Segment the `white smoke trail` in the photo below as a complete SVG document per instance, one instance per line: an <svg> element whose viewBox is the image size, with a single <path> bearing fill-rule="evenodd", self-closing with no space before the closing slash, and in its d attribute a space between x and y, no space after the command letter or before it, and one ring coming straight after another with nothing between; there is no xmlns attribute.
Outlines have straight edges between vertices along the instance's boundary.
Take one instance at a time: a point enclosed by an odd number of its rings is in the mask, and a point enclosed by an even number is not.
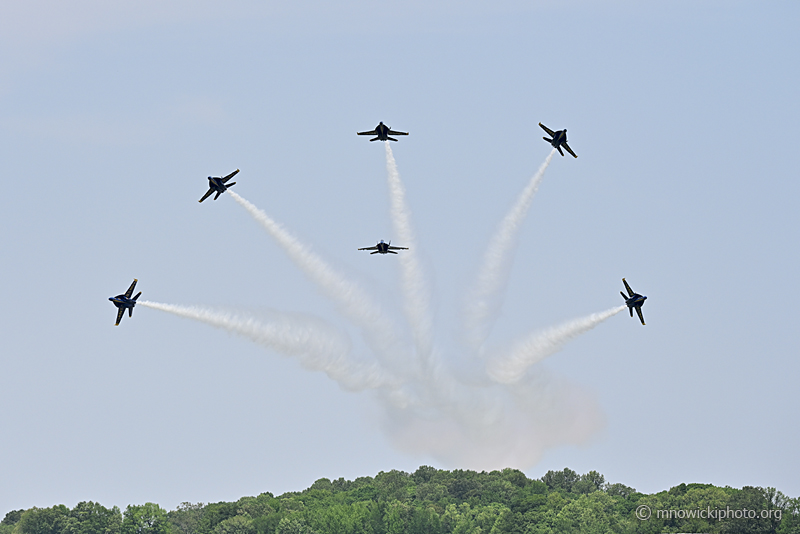
<svg viewBox="0 0 800 534"><path fill-rule="evenodd" d="M234 200L256 219L296 265L336 304L337 311L359 328L377 360L372 366L351 357L350 339L326 323L309 325L289 320L259 321L242 315L232 317L203 309L172 307L150 303L146 305L202 321L249 338L276 351L296 357L307 369L322 370L343 386L355 390L372 388L381 405L385 432L397 447L418 454L430 455L448 465L479 470L491 470L510 466L524 469L536 464L548 448L586 442L604 422L595 399L577 387L553 377L539 367L536 373L526 372L533 364L561 348L568 341L619 311L624 307L555 327L524 339L505 352L487 353L496 356L480 362L479 378L463 381L445 362L439 346L434 349L430 290L420 265L403 185L391 150L387 142L386 151L391 216L398 245L410 247L399 255L405 312L414 340L401 339L394 325L366 292L335 270L255 206L229 190ZM473 296L465 313L465 325L476 350L484 344L499 309L499 300L506 284L519 229L554 153L552 151L499 227L488 247ZM412 356L411 341L416 348L417 362ZM453 360L463 364L461 350Z"/></svg>
<svg viewBox="0 0 800 534"><path fill-rule="evenodd" d="M567 342L590 330L602 322L624 310L627 306L623 305L602 312L596 313L564 323L530 335L514 344L511 349L503 354L496 355L487 361L486 370L488 376L498 383L509 384L515 383L521 380L528 368L562 349Z"/></svg>
<svg viewBox="0 0 800 534"><path fill-rule="evenodd" d="M576 386L554 377L543 370L514 385L500 384L482 388L458 386L438 403L428 403L422 407L387 408L382 428L396 446L408 453L430 455L445 465L479 471L499 470L508 467L525 469L537 464L547 449L568 444L575 445L586 443L606 422L594 396Z"/></svg>
<svg viewBox="0 0 800 534"><path fill-rule="evenodd" d="M375 364L368 365L355 362L351 357L352 346L348 337L322 321L285 314L279 314L274 321L262 322L251 316L229 312L217 311L205 307L172 305L147 301L138 301L139 305L198 321L243 336L264 347L288 356L295 357L305 368L315 371L322 371L346 389L357 391L376 388L387 385L387 381Z"/></svg>
<svg viewBox="0 0 800 534"><path fill-rule="evenodd" d="M491 330L493 323L498 316L502 301L501 295L507 284L514 249L517 242L518 230L526 215L547 168L557 150L553 149L522 192L514 205L504 218L489 243L476 281L465 305L465 331L468 340L473 349L478 350L482 347Z"/></svg>
<svg viewBox="0 0 800 534"><path fill-rule="evenodd" d="M278 244L298 268L320 288L325 295L336 303L345 317L362 330L366 341L377 354L395 361L400 357L397 353L398 337L395 327L387 318L379 306L355 283L349 280L342 274L337 272L329 265L268 216L264 211L260 210L251 203L229 189L228 193L238 203L257 221Z"/></svg>
<svg viewBox="0 0 800 534"><path fill-rule="evenodd" d="M389 141L385 141L385 146L391 213L394 230L402 245L410 249L401 253L399 257L405 301L405 312L411 326L418 355L424 368L428 366L433 343L430 291L418 259L417 245L411 223L410 210L406 202L404 187L401 180Z"/></svg>

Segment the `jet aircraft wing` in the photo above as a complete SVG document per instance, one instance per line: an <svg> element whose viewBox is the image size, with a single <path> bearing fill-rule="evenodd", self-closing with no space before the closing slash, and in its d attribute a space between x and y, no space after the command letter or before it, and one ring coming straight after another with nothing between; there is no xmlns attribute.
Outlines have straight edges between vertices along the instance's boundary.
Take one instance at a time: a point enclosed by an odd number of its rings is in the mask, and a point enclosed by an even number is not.
<svg viewBox="0 0 800 534"><path fill-rule="evenodd" d="M641 309L641 306L637 306L636 309L639 318L643 326L645 323Z"/></svg>
<svg viewBox="0 0 800 534"><path fill-rule="evenodd" d="M542 129L552 137L555 135L555 132L545 126L540 122L539 125Z"/></svg>
<svg viewBox="0 0 800 534"><path fill-rule="evenodd" d="M203 196L199 201L201 203L211 195L214 191L214 189L213 188L209 188L208 192L204 195Z"/></svg>
<svg viewBox="0 0 800 534"><path fill-rule="evenodd" d="M389 246L388 249L403 250L408 250L408 247L407 247Z"/></svg>
<svg viewBox="0 0 800 534"><path fill-rule="evenodd" d="M390 129L388 132L388 135L410 135L406 132L404 132L394 131Z"/></svg>
<svg viewBox="0 0 800 534"><path fill-rule="evenodd" d="M568 145L565 141L562 145L574 158L577 158L577 156L573 151Z"/></svg>
<svg viewBox="0 0 800 534"><path fill-rule="evenodd" d="M377 131L375 130L371 130L373 131L361 132L357 132L357 135L378 135Z"/></svg>
<svg viewBox="0 0 800 534"><path fill-rule="evenodd" d="M136 279L135 278L131 285L128 289L125 294L125 298L126 297L130 298L132 294L138 280Z"/></svg>
<svg viewBox="0 0 800 534"><path fill-rule="evenodd" d="M378 248L377 246L374 246L370 247L360 248L357 250L377 250Z"/></svg>
<svg viewBox="0 0 800 534"><path fill-rule="evenodd" d="M115 327L116 325L117 327L120 323L124 314L125 308L121 306L118 310Z"/></svg>
<svg viewBox="0 0 800 534"><path fill-rule="evenodd" d="M633 297L635 294L630 287L626 281L624 277L622 280L629 295L629 297Z"/></svg>
<svg viewBox="0 0 800 534"><path fill-rule="evenodd" d="M236 175L239 171L239 169L236 170L223 178L222 177L222 182L225 183L231 178Z"/></svg>

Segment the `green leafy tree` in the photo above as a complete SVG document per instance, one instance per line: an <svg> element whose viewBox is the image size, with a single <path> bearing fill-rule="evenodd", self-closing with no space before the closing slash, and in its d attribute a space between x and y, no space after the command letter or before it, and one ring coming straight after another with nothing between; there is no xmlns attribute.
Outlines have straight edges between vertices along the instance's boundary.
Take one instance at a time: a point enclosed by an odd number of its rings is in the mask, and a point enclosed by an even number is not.
<svg viewBox="0 0 800 534"><path fill-rule="evenodd" d="M302 518L295 515L290 515L281 520L275 532L277 534L318 534L314 530L309 527Z"/></svg>
<svg viewBox="0 0 800 534"><path fill-rule="evenodd" d="M0 534L11 534L15 527L15 526L19 521L25 510L22 509L18 510L14 510L7 512L5 516L1 522L0 520Z"/></svg>
<svg viewBox="0 0 800 534"><path fill-rule="evenodd" d="M439 470L429 466L421 466L411 475L411 479L417 484L427 483L433 481L431 480L439 474Z"/></svg>
<svg viewBox="0 0 800 534"><path fill-rule="evenodd" d="M548 471L541 479L551 491L560 491L568 493L572 492L573 485L581 479L575 471L566 468L562 471Z"/></svg>
<svg viewBox="0 0 800 534"><path fill-rule="evenodd" d="M120 534L122 519L122 515L120 511L116 506L111 509L107 509L98 503L90 502L81 502L75 506L70 513L64 529L65 534Z"/></svg>
<svg viewBox="0 0 800 534"><path fill-rule="evenodd" d="M723 521L721 532L728 534L745 534L776 533L779 525L779 520L771 513L772 517L761 517L761 512L777 509L775 499L777 495L774 489L768 492L760 487L750 487L746 486L733 495L728 505L732 510L739 511L747 510L757 517L729 518ZM785 499L781 499L781 504L785 505Z"/></svg>
<svg viewBox="0 0 800 534"><path fill-rule="evenodd" d="M58 505L50 508L32 508L24 512L21 516L14 531L20 534L63 534L65 525L66 527L69 517L69 509L63 505Z"/></svg>
<svg viewBox="0 0 800 534"><path fill-rule="evenodd" d="M252 518L269 515L275 513L275 509L273 505L278 506L278 502L274 498L271 493L263 493L255 497L244 497L237 501L237 515L241 515L245 514Z"/></svg>
<svg viewBox="0 0 800 534"><path fill-rule="evenodd" d="M637 493L635 489L631 487L618 483L613 484L608 484L605 486L605 490L609 495L622 498L627 499Z"/></svg>
<svg viewBox="0 0 800 534"><path fill-rule="evenodd" d="M215 527L215 534L256 534L256 529L251 518L248 514L243 514L241 515L237 515L223 521Z"/></svg>
<svg viewBox="0 0 800 534"><path fill-rule="evenodd" d="M778 534L800 534L800 497L793 499L787 499L783 506L780 524L777 530Z"/></svg>
<svg viewBox="0 0 800 534"><path fill-rule="evenodd" d="M619 518L614 514L614 498L603 492L596 491L584 495L564 506L557 516L556 521L556 532L567 534L603 534L611 532L620 532Z"/></svg>
<svg viewBox="0 0 800 534"><path fill-rule="evenodd" d="M580 476L579 480L574 483L572 488L572 492L580 494L586 494L602 490L605 484L604 476L595 471L591 471L588 473Z"/></svg>
<svg viewBox="0 0 800 534"><path fill-rule="evenodd" d="M199 503L193 504L189 502L182 502L176 510L168 512L168 519L172 531L176 534L198 534L200 530L201 521L203 517L205 507L203 503Z"/></svg>
<svg viewBox="0 0 800 534"><path fill-rule="evenodd" d="M153 503L147 503L143 505L128 505L124 513L120 532L123 534L169 534L169 524L167 512L158 505Z"/></svg>

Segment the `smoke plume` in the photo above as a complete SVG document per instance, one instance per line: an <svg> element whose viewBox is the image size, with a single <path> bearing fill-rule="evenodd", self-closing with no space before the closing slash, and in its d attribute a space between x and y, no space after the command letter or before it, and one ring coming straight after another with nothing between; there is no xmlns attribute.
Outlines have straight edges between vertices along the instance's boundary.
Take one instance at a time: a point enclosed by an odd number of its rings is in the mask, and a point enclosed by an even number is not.
<svg viewBox="0 0 800 534"><path fill-rule="evenodd" d="M239 204L258 222L283 250L294 264L320 289L322 293L336 304L343 315L357 327L361 329L366 341L376 354L398 362L403 357L396 352L400 337L395 326L376 302L359 286L334 269L273 220L264 212L231 190L228 190L232 198Z"/></svg>
<svg viewBox="0 0 800 534"><path fill-rule="evenodd" d="M350 337L321 320L276 313L268 322L244 313L227 313L206 308L139 302L145 306L195 320L244 336L265 347L298 360L307 370L322 371L348 390L370 390L382 409L382 428L393 443L402 450L433 457L447 465L479 470L497 469L509 466L524 469L534 465L548 448L585 442L605 423L593 396L544 370L538 363L571 340L623 310L622 306L532 333L505 349L484 346L498 314L518 240L519 229L555 151L551 151L497 229L488 246L473 290L463 307L464 326L470 349L465 353L460 342L444 343L434 333L432 298L427 276L421 265L405 192L389 142L385 144L391 219L398 245L410 248L393 257L400 263L403 314L411 327L412 339L405 339L384 309L359 285L345 277L258 208L231 190L227 193L261 225L300 270L336 305L337 312L359 329L372 354L368 360L353 357ZM463 371L477 352L488 355L471 375Z"/></svg>
<svg viewBox="0 0 800 534"><path fill-rule="evenodd" d="M250 314L220 311L198 306L182 306L139 300L140 305L204 323L244 337L266 348L297 359L306 369L325 372L329 377L348 390L362 390L375 388L388 384L377 365L357 362L351 357L351 342L347 336L321 320L278 313L270 322L262 322Z"/></svg>
<svg viewBox="0 0 800 534"><path fill-rule="evenodd" d="M509 273L518 241L519 228L524 220L545 173L545 172L557 150L553 149L519 196L517 200L500 224L488 245L477 278L469 295L465 307L465 331L469 342L473 349L478 350L482 347L491 330L492 325L497 318L502 304L502 295L507 285Z"/></svg>
<svg viewBox="0 0 800 534"><path fill-rule="evenodd" d="M623 305L602 312L596 313L561 324L530 335L519 341L506 353L493 356L487 363L486 372L494 381L502 383L513 383L519 381L528 369L545 358L561 350L567 342L590 330L602 322L624 310L627 306Z"/></svg>
<svg viewBox="0 0 800 534"><path fill-rule="evenodd" d="M425 368L432 349L432 327L430 290L418 259L418 250L411 222L410 210L405 200L405 189L401 180L389 141L385 142L390 205L390 213L395 233L401 242L400 246L405 246L410 249L399 254L406 315L414 336L417 353Z"/></svg>

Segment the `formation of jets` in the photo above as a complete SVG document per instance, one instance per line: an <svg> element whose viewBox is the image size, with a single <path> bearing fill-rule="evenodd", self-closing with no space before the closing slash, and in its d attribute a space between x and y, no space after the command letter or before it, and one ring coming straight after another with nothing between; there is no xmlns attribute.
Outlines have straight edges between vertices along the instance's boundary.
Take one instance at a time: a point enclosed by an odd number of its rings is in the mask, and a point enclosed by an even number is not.
<svg viewBox="0 0 800 534"><path fill-rule="evenodd" d="M633 318L633 310L635 309L642 324L645 325L645 323L641 309L647 297L634 292L624 278L621 279L628 293L628 296L621 292L620 293L629 309L630 315Z"/></svg>
<svg viewBox="0 0 800 534"><path fill-rule="evenodd" d="M376 246L370 247L360 248L357 250L375 250L369 254L398 254L393 250L408 250L408 247L403 247L391 246L391 241L388 243L386 243L382 239Z"/></svg>
<svg viewBox="0 0 800 534"><path fill-rule="evenodd" d="M118 309L115 327L119 325L126 309L127 309L131 318L137 300L142 293L140 292L131 297L137 282L136 278L124 294L109 298ZM564 157L562 147L574 157L578 158L567 143L567 129L553 131L540 122L539 126L551 137L542 138L552 145ZM227 182L240 171L238 169L223 177L208 177L209 189L199 201L201 203L216 191L215 200L230 187L236 184ZM642 325L646 325L641 309L647 297L632 291L625 278L621 279L629 295L620 292L629 309L631 317L635 308ZM395 131L380 122L372 131L356 132L361 136L376 136L369 141L398 141L391 135L404 136L410 135L406 132ZM374 251L369 254L397 254L396 250L408 250L407 247L392 246L391 241L387 243L382 240L373 247L358 248L359 251L365 250Z"/></svg>
<svg viewBox="0 0 800 534"><path fill-rule="evenodd" d="M126 309L129 311L129 317L132 317L133 308L135 307L137 300L142 293L141 291L132 298L131 297L138 280L134 279L131 285L125 293L114 297L109 297L109 300L113 302L118 309L115 327L119 325Z"/></svg>

